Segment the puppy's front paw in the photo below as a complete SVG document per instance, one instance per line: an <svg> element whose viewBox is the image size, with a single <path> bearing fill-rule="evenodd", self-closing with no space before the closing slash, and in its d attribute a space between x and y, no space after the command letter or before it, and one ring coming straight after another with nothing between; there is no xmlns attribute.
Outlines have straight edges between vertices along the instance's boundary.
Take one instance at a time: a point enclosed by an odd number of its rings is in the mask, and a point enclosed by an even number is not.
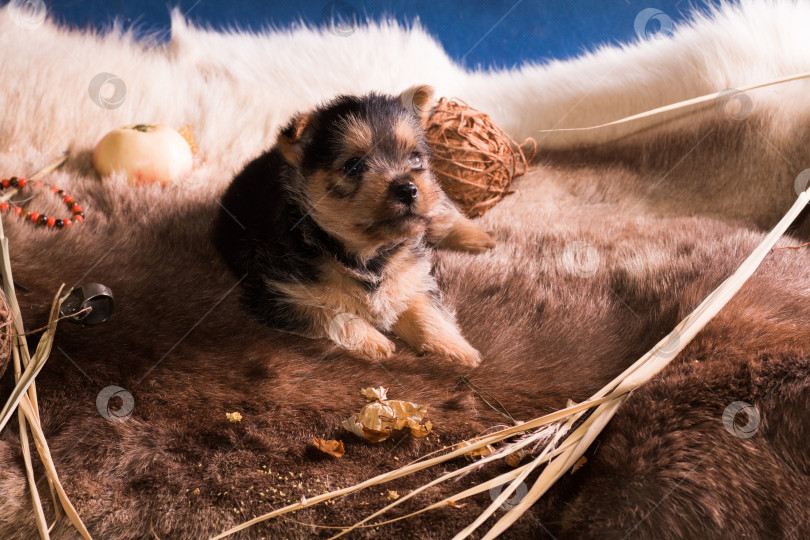
<svg viewBox="0 0 810 540"><path fill-rule="evenodd" d="M383 360L391 357L395 351L395 344L376 329L372 328L364 337L356 351L363 355L375 360Z"/></svg>
<svg viewBox="0 0 810 540"><path fill-rule="evenodd" d="M477 367L481 361L481 357L480 353L462 338L445 341L441 341L423 344L423 351L436 354L455 363L468 367Z"/></svg>
<svg viewBox="0 0 810 540"><path fill-rule="evenodd" d="M473 253L479 253L491 249L496 245L494 239L485 231L471 221L465 220L451 230L446 237L439 241L438 247L448 249Z"/></svg>
<svg viewBox="0 0 810 540"><path fill-rule="evenodd" d="M376 360L380 360L390 357L395 351L395 344L362 318L354 314L342 313L334 317L331 321L328 328L328 335L333 342L344 349L356 352L362 356Z"/></svg>

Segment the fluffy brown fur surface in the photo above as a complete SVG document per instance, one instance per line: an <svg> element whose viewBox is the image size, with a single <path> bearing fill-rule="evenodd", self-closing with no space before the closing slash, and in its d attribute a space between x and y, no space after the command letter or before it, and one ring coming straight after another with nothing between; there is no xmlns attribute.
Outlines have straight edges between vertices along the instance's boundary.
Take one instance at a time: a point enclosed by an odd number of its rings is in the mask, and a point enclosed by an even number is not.
<svg viewBox="0 0 810 540"><path fill-rule="evenodd" d="M209 133L201 138L201 153L220 167L202 164L195 173L211 187L129 188L120 176L100 181L93 173L89 151L105 125L83 120L72 159L49 181L72 192L88 213L85 224L57 233L4 217L16 281L30 292L17 291L26 323L30 329L41 327L59 283L103 282L114 290L118 308L112 319L93 329L60 323L53 353L37 381L42 424L66 491L95 538L205 538L278 506L368 478L504 422L459 379L462 375L497 398L515 419L527 420L588 397L649 349L737 267L794 199L794 179L810 162L810 116L801 111L782 116L758 110L742 121L719 115L669 134L648 133L597 147L541 153L536 170L522 179L517 190L480 220L498 245L482 255L436 251L435 274L469 343L481 352L484 361L474 370L421 358L399 342L393 358L376 364L319 341L276 332L254 321L238 304L238 284L210 245L210 225L218 210L217 197L250 148L258 152L266 124L248 129L238 157ZM808 450L810 390L810 252L806 249L776 249L738 295L658 377L633 394L587 454L588 462L564 479L507 533L507 537L606 538L804 538L810 536L810 454ZM389 502L386 488L403 493L459 464L454 464L253 527L240 538L298 538L326 536L335 530L315 527L347 525ZM345 432L339 424L362 406L361 387L388 386L389 396L428 404L435 435L416 440L407 434L373 446ZM26 539L37 537L15 419L0 434L0 538ZM354 532L354 537L450 538L492 501L486 493L460 508L447 508L393 524ZM48 160L67 135L28 131L20 121L1 135L0 168L8 175ZM111 384L125 388L135 399L131 416L125 422L111 423L97 409L98 392ZM740 437L723 425L724 410L735 401L755 405L761 420L751 438ZM345 440L346 456L334 460L311 447L312 436ZM501 470L492 467L430 492L429 499L461 490ZM50 193L35 193L31 206L57 216L63 209ZM805 218L780 247L807 241L808 224ZM51 537L78 537L64 518ZM3 399L12 385L8 372L0 384ZM37 471L40 493L48 493L42 468ZM225 412L241 411L242 422L228 422ZM50 104L58 117L77 109ZM27 104L31 93L8 93ZM82 74L75 77L87 102ZM211 69L187 78L213 76ZM83 69L66 62L63 71Z"/></svg>
<svg viewBox="0 0 810 540"><path fill-rule="evenodd" d="M743 124L707 126L663 140L631 141L582 156L550 155L520 184L520 191L483 218L499 243L493 251L479 256L437 251L436 274L470 340L485 360L472 372L422 359L400 346L393 360L375 364L316 341L275 332L256 323L239 308L235 283L209 244L207 226L217 209L216 201L175 191L139 190L89 180L76 182L73 192L94 212L82 231L60 235L11 220L6 223L17 280L32 292L19 294L29 327L40 326L57 285L97 279L114 289L120 309L109 322L92 329L60 325L54 354L38 380L43 422L61 477L91 531L100 538L140 538L155 532L161 538L204 537L284 503L361 480L499 423L499 417L458 380L462 374L497 397L515 418L528 419L588 396L649 348L729 274L763 236L756 226L715 217L682 215L678 204L668 205L668 216L650 209L646 192L665 174L668 180L656 188L674 193L722 147L730 166L763 151L753 118ZM744 289L661 376L633 395L588 455L588 463L561 484L509 533L516 537L548 534L560 537L804 536L809 533L806 512L810 458L802 441L810 429L805 412L810 396L807 334L810 318L807 250L776 250ZM417 441L408 436L371 446L339 429L340 422L361 405L360 387L389 386L389 395L429 404L437 436ZM29 538L35 532L14 425L3 431L0 476L4 538ZM249 536L305 537L329 532L305 524L344 525L384 503L385 495L377 488L341 503L313 509L254 528ZM486 494L460 509L443 510L357 535L447 537L491 500ZM132 416L123 423L109 423L95 409L98 391L111 383L127 389L136 399ZM723 410L735 400L755 404L763 420L755 436L745 439L731 434L722 423ZM703 136L703 142L676 165L626 157L665 147L675 154ZM743 163L746 176L789 175L787 163L765 159ZM312 436L344 439L348 454L338 461L311 449ZM780 149L788 159L807 163L809 153L800 144ZM426 474L391 484L390 489L407 491L428 478ZM574 241L593 247L586 257L565 255ZM451 487L459 490L482 476L472 474ZM227 411L242 411L242 423L228 423ZM57 537L73 536L64 521L56 528ZM774 205L763 213L772 218L785 209ZM87 159L71 163L78 171L89 167ZM723 171L711 169L705 175L717 178Z"/></svg>

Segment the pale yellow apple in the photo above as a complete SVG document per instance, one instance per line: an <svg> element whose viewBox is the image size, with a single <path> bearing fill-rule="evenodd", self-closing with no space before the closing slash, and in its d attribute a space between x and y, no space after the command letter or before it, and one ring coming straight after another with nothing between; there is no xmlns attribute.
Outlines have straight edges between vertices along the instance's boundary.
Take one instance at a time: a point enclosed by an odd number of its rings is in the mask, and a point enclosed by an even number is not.
<svg viewBox="0 0 810 540"><path fill-rule="evenodd" d="M98 173L103 177L115 171L125 172L130 184L171 183L183 178L191 173L193 164L192 151L186 139L176 130L168 126L160 124L136 124L111 131L100 140L93 153L93 164Z"/></svg>

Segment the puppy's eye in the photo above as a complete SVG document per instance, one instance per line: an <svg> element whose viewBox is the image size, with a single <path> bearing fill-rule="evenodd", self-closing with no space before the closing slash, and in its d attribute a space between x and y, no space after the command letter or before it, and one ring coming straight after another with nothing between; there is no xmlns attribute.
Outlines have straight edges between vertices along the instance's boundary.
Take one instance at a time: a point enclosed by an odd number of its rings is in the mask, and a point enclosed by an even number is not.
<svg viewBox="0 0 810 540"><path fill-rule="evenodd" d="M424 167L424 163L419 153L414 152L410 155L409 162L412 167L416 169L420 169Z"/></svg>
<svg viewBox="0 0 810 540"><path fill-rule="evenodd" d="M343 171L346 176L351 177L356 177L363 173L366 167L363 158L350 158L343 166Z"/></svg>

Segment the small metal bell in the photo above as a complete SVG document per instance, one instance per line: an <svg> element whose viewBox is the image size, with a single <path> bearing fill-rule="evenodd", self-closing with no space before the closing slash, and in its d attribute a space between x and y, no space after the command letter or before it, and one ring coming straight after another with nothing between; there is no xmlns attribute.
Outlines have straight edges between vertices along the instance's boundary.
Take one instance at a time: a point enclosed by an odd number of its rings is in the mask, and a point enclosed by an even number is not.
<svg viewBox="0 0 810 540"><path fill-rule="evenodd" d="M103 284L95 283L85 283L73 289L61 305L60 312L60 317L68 317L66 320L85 326L95 326L107 320L114 313L114 299L112 291ZM88 312L79 313L88 308L91 308Z"/></svg>

